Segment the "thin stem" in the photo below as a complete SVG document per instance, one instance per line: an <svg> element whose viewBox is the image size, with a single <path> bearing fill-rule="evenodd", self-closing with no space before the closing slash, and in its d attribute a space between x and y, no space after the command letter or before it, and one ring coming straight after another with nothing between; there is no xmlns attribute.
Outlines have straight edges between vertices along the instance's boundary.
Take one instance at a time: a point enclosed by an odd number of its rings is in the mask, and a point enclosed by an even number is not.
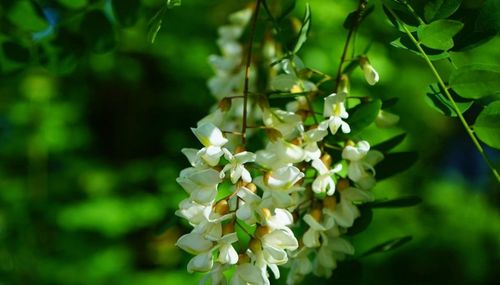
<svg viewBox="0 0 500 285"><path fill-rule="evenodd" d="M421 46L419 41L414 37L406 26L403 21L400 20L396 13L395 13L388 7L387 7L390 12L401 25L404 29L406 33L417 48L425 60L427 64L431 70L449 101L450 101L453 108L459 119L473 143L484 160L493 173L498 182L500 182L500 175L494 167L474 133L472 129L468 124L457 105L455 101L449 92L447 87L444 82L434 65Z"/></svg>
<svg viewBox="0 0 500 285"><path fill-rule="evenodd" d="M256 4L254 12L252 17L252 21L250 35L249 44L247 53L247 57L245 69L245 74L243 96L243 112L242 129L241 134L242 132L242 144L245 145L246 143L247 116L247 110L249 90L250 64L251 66L253 44L255 35L256 29L257 20L260 8L261 0L256 0Z"/></svg>
<svg viewBox="0 0 500 285"><path fill-rule="evenodd" d="M342 74L343 65L346 60L346 58L349 47L350 42L359 22L363 11L366 7L366 0L360 0L358 5L357 12L357 23L355 24L349 29L340 60L339 66L337 72L335 88L335 92L339 91L338 90Z"/></svg>

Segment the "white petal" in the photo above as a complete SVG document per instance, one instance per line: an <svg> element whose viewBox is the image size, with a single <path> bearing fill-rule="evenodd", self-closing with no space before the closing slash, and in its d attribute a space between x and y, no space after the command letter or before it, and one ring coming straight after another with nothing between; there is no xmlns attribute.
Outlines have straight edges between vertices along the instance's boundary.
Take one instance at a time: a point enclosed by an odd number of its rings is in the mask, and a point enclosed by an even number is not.
<svg viewBox="0 0 500 285"><path fill-rule="evenodd" d="M184 235L179 238L176 244L178 247L192 254L196 254L207 251L213 246L212 242L206 239L199 234L197 233L192 232Z"/></svg>
<svg viewBox="0 0 500 285"><path fill-rule="evenodd" d="M207 272L211 270L213 266L213 261L212 254L211 252L208 252L197 255L190 260L187 266L187 269L189 273L198 272Z"/></svg>
<svg viewBox="0 0 500 285"><path fill-rule="evenodd" d="M236 264L238 261L238 254L231 244L225 244L220 247L220 251L218 260L223 264Z"/></svg>

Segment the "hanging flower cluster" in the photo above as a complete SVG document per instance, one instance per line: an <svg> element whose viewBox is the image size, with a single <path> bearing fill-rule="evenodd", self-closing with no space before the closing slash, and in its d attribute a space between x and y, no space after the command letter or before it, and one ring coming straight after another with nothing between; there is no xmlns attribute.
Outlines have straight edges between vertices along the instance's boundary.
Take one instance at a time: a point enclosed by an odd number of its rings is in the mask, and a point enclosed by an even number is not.
<svg viewBox="0 0 500 285"><path fill-rule="evenodd" d="M244 52L239 40L252 16L252 10L245 9L230 16L230 25L219 28L218 44L223 55L212 55L209 60L215 71L215 76L209 80L208 85L212 93L220 102L210 115L201 120L192 131L201 144L200 149L182 149L191 166L181 171L177 181L190 196L180 203L176 214L189 222L193 230L178 239L177 246L193 255L187 266L188 272L206 272L201 283L221 284L270 284L269 276L280 277L280 266L290 267L287 284L297 284L307 274L329 277L339 261L354 253L354 248L344 235L360 215L359 204L374 200L371 191L375 184L375 165L383 159L383 153L370 149L370 145L366 140L353 141L344 136L352 131L348 122L349 112L346 101L349 96L347 77L343 77L337 92L326 96L318 96L318 85L304 75L306 68L296 55L285 58L270 71L269 93L255 88L256 68L245 71ZM359 61L368 83L373 86L380 77L364 56ZM272 106L268 94L297 94L285 107ZM245 140L246 134L238 131L251 129L247 136L256 139L251 144ZM267 66L273 60L274 52L269 52ZM248 79L247 91L242 83ZM332 154L332 148L338 155Z"/></svg>

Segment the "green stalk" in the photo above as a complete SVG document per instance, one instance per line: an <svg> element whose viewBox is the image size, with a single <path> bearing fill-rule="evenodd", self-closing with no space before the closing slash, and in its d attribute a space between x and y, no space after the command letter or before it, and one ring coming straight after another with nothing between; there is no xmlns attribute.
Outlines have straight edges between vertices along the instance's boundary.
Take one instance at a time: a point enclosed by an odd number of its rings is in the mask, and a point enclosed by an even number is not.
<svg viewBox="0 0 500 285"><path fill-rule="evenodd" d="M391 8L387 7L388 11L394 16L398 23L402 26L406 33L417 48L425 60L438 82L446 96L451 103L453 108L466 131L478 151L491 170L498 182L500 183L500 175L496 169L494 168L493 164L488 157L473 131L463 116L455 101L449 92L443 80L430 59L423 49L420 43L411 33L404 22L400 20L396 13L395 14Z"/></svg>

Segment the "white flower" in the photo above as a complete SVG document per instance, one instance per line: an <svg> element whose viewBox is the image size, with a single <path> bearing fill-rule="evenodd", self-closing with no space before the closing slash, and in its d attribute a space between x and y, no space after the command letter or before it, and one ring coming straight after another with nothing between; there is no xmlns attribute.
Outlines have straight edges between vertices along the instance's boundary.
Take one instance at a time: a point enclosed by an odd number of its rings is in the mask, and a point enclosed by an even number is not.
<svg viewBox="0 0 500 285"><path fill-rule="evenodd" d="M186 199L181 201L179 205L179 209L174 213L183 218L188 220L190 224L194 226L199 224L208 220L212 210L212 204L205 205L199 204L195 202L190 199Z"/></svg>
<svg viewBox="0 0 500 285"><path fill-rule="evenodd" d="M282 110L277 108L273 109L266 108L263 112L263 122L266 127L277 129L285 138L289 138L297 132L303 131L303 127L301 117L295 113Z"/></svg>
<svg viewBox="0 0 500 285"><path fill-rule="evenodd" d="M337 268L337 260L343 260L346 254L353 255L354 253L354 247L346 240L337 236L339 235L337 231L329 231L328 239L322 245L319 249L317 255L314 266L314 273L319 276L330 277L333 269Z"/></svg>
<svg viewBox="0 0 500 285"><path fill-rule="evenodd" d="M176 245L187 252L193 254L198 254L203 253L209 251L213 247L214 243L211 241L205 238L204 234L196 231L193 231L180 237L177 241Z"/></svg>
<svg viewBox="0 0 500 285"><path fill-rule="evenodd" d="M211 168L201 169L191 167L186 169L182 170L179 176L176 181L191 195L191 199L196 202L200 204L208 204L212 202L215 198L217 191L218 184L221 181L219 172Z"/></svg>
<svg viewBox="0 0 500 285"><path fill-rule="evenodd" d="M288 256L286 250L294 250L298 248L298 242L293 233L289 228L284 228L280 229L276 229L265 235L261 238L263 253L265 259L268 264L273 264L280 265L285 264L288 260Z"/></svg>
<svg viewBox="0 0 500 285"><path fill-rule="evenodd" d="M325 98L324 109L324 117L327 117L328 119L320 123L321 124L317 127L322 130L329 128L332 134L336 134L339 128L341 129L343 133L350 133L350 126L343 120L348 118L348 114L345 108L344 102L347 94L346 92L339 92L338 94L334 93Z"/></svg>
<svg viewBox="0 0 500 285"><path fill-rule="evenodd" d="M259 268L254 265L250 263L243 263L236 266L236 271L230 281L230 285L246 285L251 284L266 285L270 284L269 280L268 280L267 276L263 276Z"/></svg>
<svg viewBox="0 0 500 285"><path fill-rule="evenodd" d="M261 201L261 197L255 194L245 187L243 187L237 192L237 196L240 198L239 202L239 206L236 212L236 217L246 222L247 224L252 225L257 222L256 213L257 210Z"/></svg>
<svg viewBox="0 0 500 285"><path fill-rule="evenodd" d="M228 142L228 141L223 135L221 131L216 126L211 123L204 123L196 128L192 128L193 132L198 139L204 146L199 152L198 154L208 165L213 166L218 164L221 156L223 155L222 146Z"/></svg>
<svg viewBox="0 0 500 285"><path fill-rule="evenodd" d="M256 152L256 162L262 166L267 168L274 169L280 168L292 163L297 163L304 160L305 155L304 150L299 146L292 144L281 139L274 142L269 142L267 145L265 150L261 150Z"/></svg>
<svg viewBox="0 0 500 285"><path fill-rule="evenodd" d="M303 146L305 156L304 160L307 161L313 160L315 159L319 159L321 155L321 151L316 143L320 141L329 133L325 130L319 129L320 128L316 128L308 131L304 133L303 137L304 141Z"/></svg>
<svg viewBox="0 0 500 285"><path fill-rule="evenodd" d="M313 159L312 166L317 170L318 174L312 184L312 190L316 193L325 193L330 196L334 194L335 190L335 183L332 177L332 175L341 171L342 169L342 164L337 164L333 169L328 169L321 159Z"/></svg>
<svg viewBox="0 0 500 285"><path fill-rule="evenodd" d="M312 250L308 248L304 247L295 254L291 260L290 270L287 277L287 285L300 284L303 280L305 275L309 274L313 270L313 265L308 256Z"/></svg>
<svg viewBox="0 0 500 285"><path fill-rule="evenodd" d="M249 172L244 166L245 163L255 161L256 155L253 153L245 151L238 153L234 155L228 150L224 148L224 157L230 162L225 165L223 169L220 173L220 177L223 178L225 177L225 172L229 171L230 173L231 182L234 184L241 178L243 182L250 183L252 180L251 176Z"/></svg>
<svg viewBox="0 0 500 285"><path fill-rule="evenodd" d="M360 187L364 189L368 189L374 186L375 182L374 176L375 174L374 166L383 159L383 155L380 151L370 150L370 144L366 141L359 141L356 146L349 145L345 147L342 153L342 158L348 160L349 160L348 173L348 177L353 181L357 183Z"/></svg>
<svg viewBox="0 0 500 285"><path fill-rule="evenodd" d="M323 210L325 214L332 217L336 224L347 229L353 225L355 219L360 216L360 212L358 208L353 202L365 202L373 200L373 196L371 192L370 192L352 187L340 190L340 203L337 204L336 208L332 211L328 209Z"/></svg>
<svg viewBox="0 0 500 285"><path fill-rule="evenodd" d="M367 60L364 61L360 61L362 62L361 67L363 71L364 75L365 78L369 85L375 85L379 80L379 76L377 72L374 68Z"/></svg>
<svg viewBox="0 0 500 285"><path fill-rule="evenodd" d="M311 214L306 214L303 219L309 225L309 229L304 233L303 238L304 245L311 248L318 247L321 245L319 237L322 236L322 239L325 240L327 239L325 232L330 229L334 225L332 219L325 219L323 223L321 223L314 218Z"/></svg>
<svg viewBox="0 0 500 285"><path fill-rule="evenodd" d="M223 236L218 242L220 246L219 253L218 261L222 264L236 264L238 261L238 254L232 245L232 243L236 242L239 240L235 232L228 234Z"/></svg>
<svg viewBox="0 0 500 285"><path fill-rule="evenodd" d="M296 166L289 165L272 171L265 181L262 176L256 178L255 183L264 191L262 199L261 207L270 208L287 208L295 205L299 197L293 194L298 191L302 190L304 188L294 185L305 176Z"/></svg>
<svg viewBox="0 0 500 285"><path fill-rule="evenodd" d="M212 252L210 251L206 251L208 252L201 253L195 256L188 262L187 269L189 273L198 272L207 272L211 270L213 266L213 259Z"/></svg>

